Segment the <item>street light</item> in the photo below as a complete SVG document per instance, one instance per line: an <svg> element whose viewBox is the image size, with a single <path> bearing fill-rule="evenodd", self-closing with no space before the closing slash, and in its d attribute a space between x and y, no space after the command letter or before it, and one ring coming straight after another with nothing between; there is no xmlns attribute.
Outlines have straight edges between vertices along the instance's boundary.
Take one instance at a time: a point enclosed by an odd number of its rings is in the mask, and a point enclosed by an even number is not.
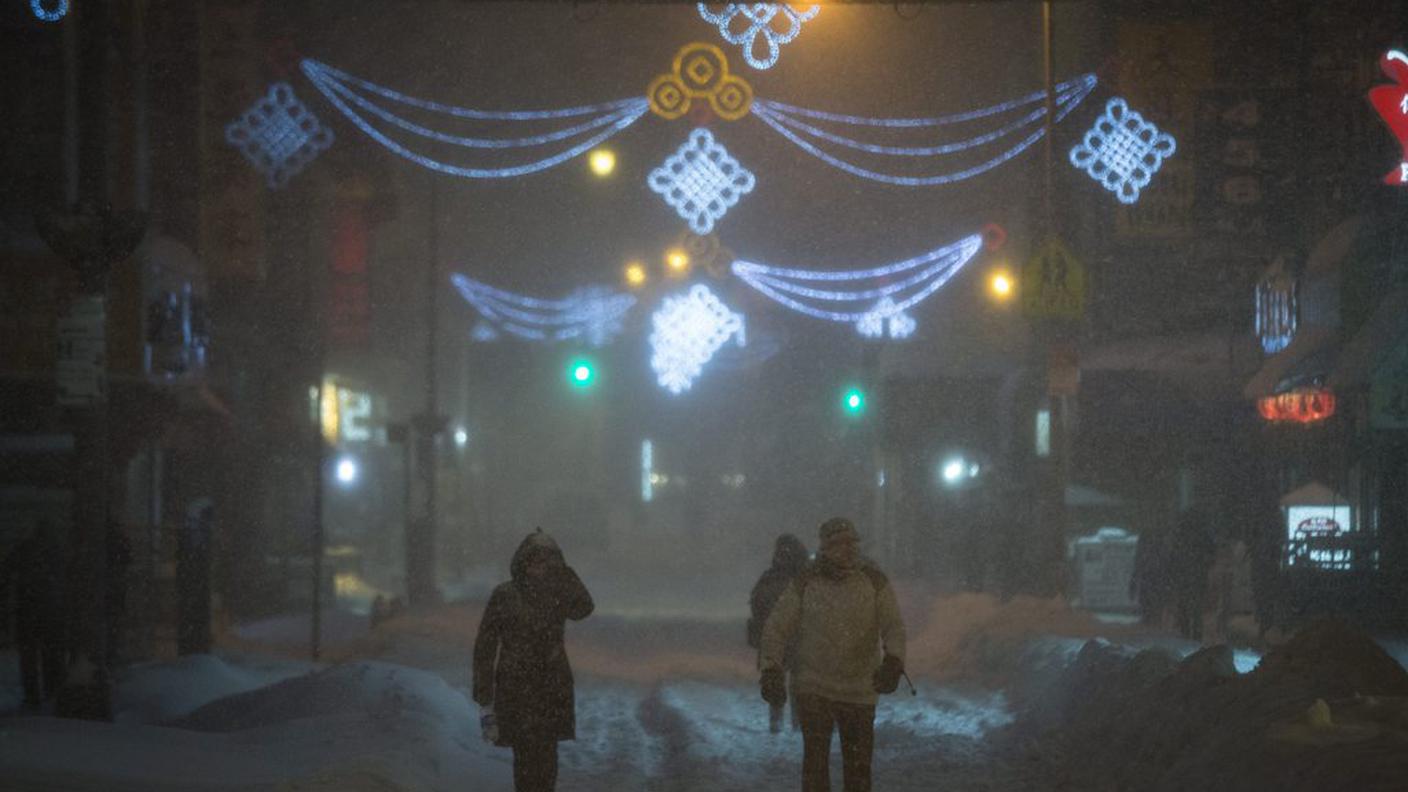
<svg viewBox="0 0 1408 792"><path fill-rule="evenodd" d="M457 447L464 448L467 444L469 437L467 430L462 427L458 427L454 433L454 442Z"/></svg>
<svg viewBox="0 0 1408 792"><path fill-rule="evenodd" d="M687 253L683 249L677 248L672 248L665 253L665 262L670 273L676 276L682 276L688 271L690 264L690 259Z"/></svg>
<svg viewBox="0 0 1408 792"><path fill-rule="evenodd" d="M603 178L611 175L614 171L616 164L616 156L612 150L604 148L599 148L591 152L588 158L589 167L594 175Z"/></svg>
<svg viewBox="0 0 1408 792"><path fill-rule="evenodd" d="M989 277L988 286L990 294L999 302L1004 302L1014 295L1016 287L1016 281L1009 271L1004 268L1000 268L993 271Z"/></svg>
<svg viewBox="0 0 1408 792"><path fill-rule="evenodd" d="M343 456L337 462L335 468L335 476L337 481L345 487L350 486L357 480L359 473L359 468L355 459L350 456Z"/></svg>

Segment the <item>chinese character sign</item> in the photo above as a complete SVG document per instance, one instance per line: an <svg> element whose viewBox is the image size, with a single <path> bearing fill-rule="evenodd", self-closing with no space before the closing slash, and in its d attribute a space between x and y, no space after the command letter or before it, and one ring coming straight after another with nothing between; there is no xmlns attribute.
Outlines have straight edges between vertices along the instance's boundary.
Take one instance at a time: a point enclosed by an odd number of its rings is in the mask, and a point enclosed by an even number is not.
<svg viewBox="0 0 1408 792"><path fill-rule="evenodd" d="M1397 84L1377 86L1369 91L1369 99L1386 123L1402 149L1400 161L1383 179L1386 184L1401 186L1408 185L1408 54L1400 50L1389 50L1381 60L1381 69Z"/></svg>

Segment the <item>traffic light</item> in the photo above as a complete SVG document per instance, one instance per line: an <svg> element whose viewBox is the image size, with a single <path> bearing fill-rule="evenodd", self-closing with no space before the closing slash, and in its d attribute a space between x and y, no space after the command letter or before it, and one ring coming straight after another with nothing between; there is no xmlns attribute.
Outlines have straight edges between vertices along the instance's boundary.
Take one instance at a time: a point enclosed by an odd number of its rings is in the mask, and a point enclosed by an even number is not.
<svg viewBox="0 0 1408 792"><path fill-rule="evenodd" d="M865 411L866 403L866 396L864 391L858 387L850 387L844 393L842 399L842 406L844 411L850 415L857 416L861 414Z"/></svg>
<svg viewBox="0 0 1408 792"><path fill-rule="evenodd" d="M594 384L596 376L595 368L593 362L586 358L575 358L568 364L566 372L569 383L575 388L588 388Z"/></svg>

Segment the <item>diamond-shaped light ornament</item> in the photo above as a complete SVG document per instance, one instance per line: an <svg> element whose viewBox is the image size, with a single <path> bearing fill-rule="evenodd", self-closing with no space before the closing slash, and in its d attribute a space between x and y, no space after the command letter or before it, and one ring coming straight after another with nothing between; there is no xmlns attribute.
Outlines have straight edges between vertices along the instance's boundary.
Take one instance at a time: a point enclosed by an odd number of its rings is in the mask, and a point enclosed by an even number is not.
<svg viewBox="0 0 1408 792"><path fill-rule="evenodd" d="M719 349L732 338L736 338L738 346L743 347L746 341L743 317L727 308L707 286L697 283L684 294L667 297L652 318L653 330L649 339L652 350L651 365L661 386L676 395L690 389L694 380Z"/></svg>
<svg viewBox="0 0 1408 792"><path fill-rule="evenodd" d="M1174 138L1143 119L1139 113L1130 109L1123 98L1114 98L1108 102L1105 112L1086 133L1082 141L1070 151L1070 160L1075 167L1085 170L1090 176L1116 195L1119 201L1126 204L1136 203L1142 190L1161 167L1165 158L1170 156L1177 150Z"/></svg>
<svg viewBox="0 0 1408 792"><path fill-rule="evenodd" d="M268 187L277 189L285 185L322 151L330 147L334 139L332 130L321 123L294 94L292 88L285 82L272 84L267 94L256 102L237 120L225 126L226 141L237 147L250 162L265 176Z"/></svg>
<svg viewBox="0 0 1408 792"><path fill-rule="evenodd" d="M692 132L685 144L649 174L647 182L651 189L661 195L696 234L708 234L713 227L742 196L750 192L755 187L755 176L730 155L724 147L716 142L709 130L700 128Z"/></svg>
<svg viewBox="0 0 1408 792"><path fill-rule="evenodd" d="M816 16L820 9L819 3L798 7L785 3L728 3L717 13L710 10L708 4L700 2L697 9L704 20L717 26L721 36L730 43L741 46L745 61L755 69L765 70L775 64L779 56L780 46L793 40L799 33L803 23ZM766 52L760 55L755 52L760 35L766 47Z"/></svg>

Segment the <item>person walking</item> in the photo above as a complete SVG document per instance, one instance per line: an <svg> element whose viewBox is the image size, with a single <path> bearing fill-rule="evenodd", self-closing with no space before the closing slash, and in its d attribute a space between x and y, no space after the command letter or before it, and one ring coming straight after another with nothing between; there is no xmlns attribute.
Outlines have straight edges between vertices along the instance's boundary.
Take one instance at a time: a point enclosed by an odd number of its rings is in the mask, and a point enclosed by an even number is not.
<svg viewBox="0 0 1408 792"><path fill-rule="evenodd" d="M484 610L473 647L473 699L481 707L485 738L494 744L512 748L514 788L517 792L549 792L555 788L558 771L558 741L575 739L575 707L573 678L564 643L565 620L582 620L594 611L593 599L576 573L567 565L557 543L539 528L525 538L513 555L510 566L511 579L495 588Z"/></svg>
<svg viewBox="0 0 1408 792"><path fill-rule="evenodd" d="M906 638L894 591L885 575L859 552L859 534L851 521L840 517L827 520L819 527L820 549L817 559L806 566L785 589L764 626L759 661L762 697L771 705L786 701L785 660L788 643L797 640L795 682L796 702L803 738L802 792L830 792L829 757L833 731L840 733L844 792L870 792L877 694L894 692L903 673Z"/></svg>
<svg viewBox="0 0 1408 792"><path fill-rule="evenodd" d="M760 649L763 628L774 606L787 587L808 561L808 552L803 542L793 534L784 533L775 540L771 565L759 578L752 589L750 596L751 615L747 624L747 640L750 647ZM795 676L796 637L785 647L782 661L784 672ZM770 704L769 726L772 733L781 732L784 706ZM795 730L799 725L794 691L792 697L792 725Z"/></svg>

